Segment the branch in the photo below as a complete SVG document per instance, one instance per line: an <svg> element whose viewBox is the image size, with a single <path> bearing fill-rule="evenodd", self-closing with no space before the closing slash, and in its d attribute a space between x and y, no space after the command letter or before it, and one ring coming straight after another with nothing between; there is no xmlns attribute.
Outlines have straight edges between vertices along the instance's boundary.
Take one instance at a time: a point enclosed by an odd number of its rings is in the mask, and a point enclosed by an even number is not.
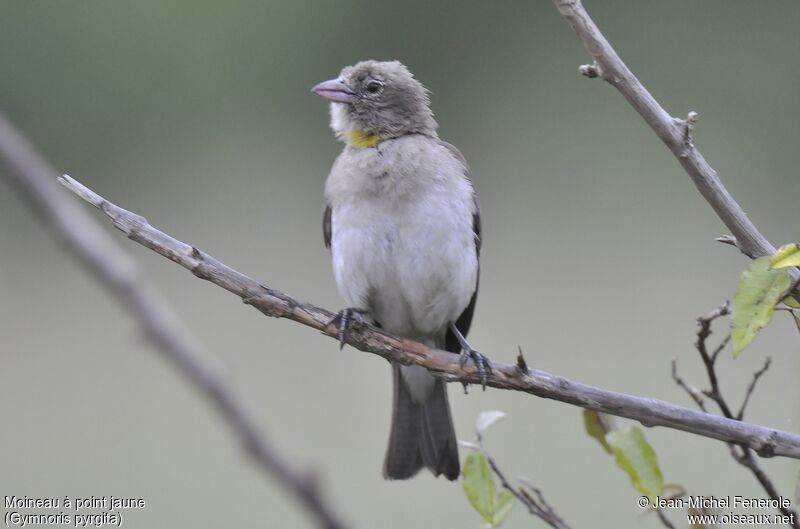
<svg viewBox="0 0 800 529"><path fill-rule="evenodd" d="M555 529L571 529L569 525L558 515L545 499L540 490L527 480L520 478L524 486L514 487L504 475L495 461L482 445L481 446L491 469L500 481L502 486L510 492L528 509L529 513L538 518L551 527Z"/></svg>
<svg viewBox="0 0 800 529"><path fill-rule="evenodd" d="M666 516L662 510L663 509L656 509L656 513L659 519L662 524L663 525L669 529L676 529L674 525L671 522Z"/></svg>
<svg viewBox="0 0 800 529"><path fill-rule="evenodd" d="M691 133L698 117L696 112L690 111L684 121L668 114L628 68L604 36L578 0L553 0L558 10L580 39L594 60L594 64L579 66L579 72L588 77L600 77L616 88L652 129L673 154L693 181L701 194L732 233L716 240L737 246L740 251L751 258L775 254L775 248L758 230L722 183L717 174L694 145ZM727 418L740 420L756 383L770 363L754 375L739 413L734 416L720 392L714 365L718 355L727 342L728 337L709 355L704 342L710 333L710 322L729 311L727 303L707 316L699 319L700 329L696 346L705 364L711 388L703 394L715 401ZM777 498L777 492L769 479L755 461L749 446L733 443L730 451L737 461L751 470L771 498ZM673 379L685 390L701 409L705 409L702 398L678 376L673 361ZM800 280L800 272L794 268L789 270L793 286L787 290L786 296L794 292ZM795 514L791 510L780 508L784 514ZM738 445L739 454L733 444Z"/></svg>
<svg viewBox="0 0 800 529"><path fill-rule="evenodd" d="M760 377L768 370L771 364L771 358L768 356L763 367L759 370L755 372L751 381L746 390L746 394L740 407L739 411L735 417L738 420L743 420L744 413Z"/></svg>
<svg viewBox="0 0 800 529"><path fill-rule="evenodd" d="M711 388L702 393L715 402L719 407L724 416L730 418L734 418L726 402L721 393L715 367L715 363L717 359L721 347L716 348L713 354L709 354L707 350L706 342L711 333L711 325L714 320L720 317L730 314L730 303L726 300L725 302L705 316L697 318L699 328L697 332L697 339L694 346L698 350L706 370ZM727 344L727 338L722 343Z"/></svg>
<svg viewBox="0 0 800 529"><path fill-rule="evenodd" d="M162 353L189 379L214 406L228 425L239 437L248 453L264 472L273 476L315 516L321 527L328 529L343 529L347 527L332 511L320 495L312 476L295 468L273 447L259 430L254 419L236 398L216 366L208 361L196 339L183 327L176 315L154 287L148 283L136 264L86 212L71 200L55 182L56 173L4 117L0 113L0 168L5 167L4 173L38 212L44 221L115 296L139 323L145 333Z"/></svg>
<svg viewBox="0 0 800 529"><path fill-rule="evenodd" d="M600 77L618 90L666 145L692 179L698 190L731 232L733 237L726 238L724 242L733 242L743 253L751 258L775 254L775 248L758 230L722 183L717 174L694 145L691 131L697 119L696 112L690 112L685 120L672 117L661 106L629 69L609 43L578 0L553 0L558 10L580 39L594 60L593 65L584 65L579 68L580 73L589 77ZM793 279L800 277L800 272L793 269L789 271Z"/></svg>
<svg viewBox="0 0 800 529"><path fill-rule="evenodd" d="M483 435L488 427L495 421L505 416L503 412L491 411L485 411L480 414L475 424L476 444L470 443L472 449L477 449L482 453L490 468L500 481L501 486L511 493L521 504L525 506L530 514L538 518L554 529L571 529L569 525L559 516L555 510L545 499L541 491L527 478L521 476L517 478L520 484L517 488L508 480L484 445ZM486 414L495 416L485 421Z"/></svg>
<svg viewBox="0 0 800 529"><path fill-rule="evenodd" d="M763 367L755 373L747 388L745 396L737 414L733 415L731 408L722 394L716 369L716 362L719 353L729 341L729 335L715 348L713 352L709 353L706 343L712 333L711 326L714 320L730 313L730 303L726 301L717 308L706 315L697 319L698 324L697 339L695 347L702 359L711 388L701 393L715 402L725 417L741 421L747 406L758 381L770 366L769 356ZM800 529L800 521L796 520L797 514L794 510L784 507L780 501L781 497L771 480L758 463L749 447L734 443L728 443L730 452L735 461L749 469L770 498L777 501L779 511L793 520L791 526ZM672 376L676 383L685 390L700 408L706 411L703 401L697 390L683 381L677 373L675 360L673 360Z"/></svg>
<svg viewBox="0 0 800 529"><path fill-rule="evenodd" d="M500 389L520 391L590 409L635 420L646 426L664 426L727 442L747 445L764 457L783 456L800 459L800 435L708 414L654 399L634 396L598 388L535 369L528 369L520 353L516 365L493 363L485 385ZM116 227L130 239L156 252L189 270L198 277L209 281L242 298L244 302L256 308L267 316L290 319L320 331L330 337L338 339L338 328L332 323L333 313L311 304L299 301L275 289L268 287L222 263L209 255L154 228L142 217L113 204L65 174L60 180L67 188L105 213ZM358 323L348 328L347 343L358 349L404 365L416 364L424 367L448 382L481 383L479 373L472 363L462 367L458 355L445 351L430 348L418 342L396 337L368 324Z"/></svg>

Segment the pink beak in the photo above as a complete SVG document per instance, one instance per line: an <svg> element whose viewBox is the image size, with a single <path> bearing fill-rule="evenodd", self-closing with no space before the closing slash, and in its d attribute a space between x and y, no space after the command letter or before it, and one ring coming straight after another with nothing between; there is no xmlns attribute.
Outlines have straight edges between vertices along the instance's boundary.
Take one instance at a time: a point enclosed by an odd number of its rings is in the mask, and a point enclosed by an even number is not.
<svg viewBox="0 0 800 529"><path fill-rule="evenodd" d="M329 101L343 103L348 103L352 102L355 94L341 81L337 79L334 79L322 82L313 87L311 91L317 95Z"/></svg>

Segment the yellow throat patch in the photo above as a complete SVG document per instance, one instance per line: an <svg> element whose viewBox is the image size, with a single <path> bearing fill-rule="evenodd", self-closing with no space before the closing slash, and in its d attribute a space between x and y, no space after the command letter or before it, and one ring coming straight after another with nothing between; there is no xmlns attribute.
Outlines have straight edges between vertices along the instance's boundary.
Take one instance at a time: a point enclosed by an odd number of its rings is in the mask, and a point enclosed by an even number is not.
<svg viewBox="0 0 800 529"><path fill-rule="evenodd" d="M345 138L348 145L355 148L367 148L375 146L380 142L380 138L378 134L372 131L358 130L350 130L345 133Z"/></svg>

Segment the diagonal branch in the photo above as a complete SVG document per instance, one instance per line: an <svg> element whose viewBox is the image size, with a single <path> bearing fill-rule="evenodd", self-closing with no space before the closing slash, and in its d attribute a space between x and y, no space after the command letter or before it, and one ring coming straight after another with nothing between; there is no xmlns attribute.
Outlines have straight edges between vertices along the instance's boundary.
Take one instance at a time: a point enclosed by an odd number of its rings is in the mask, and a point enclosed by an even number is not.
<svg viewBox="0 0 800 529"><path fill-rule="evenodd" d="M600 77L619 91L670 150L696 185L698 190L732 234L717 240L737 246L740 251L751 258L775 254L775 248L758 230L722 183L717 174L695 146L691 134L698 117L696 111L689 112L686 119L674 118L658 103L620 58L583 7L580 0L553 0L556 7L580 39L594 60L594 64L579 66L579 72L588 77ZM709 355L704 342L710 333L710 324L713 319L727 313L729 309L727 303L698 321L701 327L696 345L705 365L711 386L704 394L715 402L727 418L740 419L759 377L767 370L768 364L754 375L739 413L735 417L721 394L714 365L718 355L728 341L729 336ZM758 465L749 447L736 443L730 443L731 453L738 462L751 470L771 498L777 498L778 494L770 480ZM685 389L701 409L705 409L702 397L679 377L673 361L673 379ZM800 276L800 272L794 268L789 270L793 285L787 290L786 297L796 291ZM795 512L781 507L782 514L793 516Z"/></svg>
<svg viewBox="0 0 800 529"><path fill-rule="evenodd" d="M594 60L594 64L581 66L578 71L588 77L600 77L619 91L670 150L693 181L698 190L731 232L736 245L744 254L752 258L774 254L775 248L759 231L722 183L717 174L694 145L691 134L692 129L697 119L697 113L689 112L686 119L674 118L661 106L624 63L585 10L580 0L553 0L556 7L580 39ZM790 273L795 281L800 276L800 272L793 268Z"/></svg>
<svg viewBox="0 0 800 529"><path fill-rule="evenodd" d="M485 449L483 449L488 463L491 469L499 479L502 487L509 491L519 501L528 509L529 513L538 518L551 527L555 529L571 529L569 525L560 517L549 503L545 499L540 490L527 480L520 478L524 485L516 488L510 483L493 458Z"/></svg>
<svg viewBox="0 0 800 529"><path fill-rule="evenodd" d="M486 385L496 388L520 391L590 409L635 420L646 426L664 426L728 442L746 445L764 457L785 456L800 459L800 435L794 434L701 412L654 399L629 395L584 384L542 371L528 368L520 355L517 365L492 363ZM196 276L209 281L229 291L268 316L293 320L338 339L338 329L331 321L334 314L324 309L297 300L284 293L266 286L220 262L211 256L156 229L143 218L108 201L65 174L60 181L70 190L105 213L116 227L130 239L149 248L189 270ZM481 383L478 372L472 364L462 367L458 355L445 351L432 349L416 341L396 337L370 325L359 323L348 330L347 343L356 348L404 365L415 364L422 366L449 382Z"/></svg>
<svg viewBox="0 0 800 529"><path fill-rule="evenodd" d="M260 431L253 417L235 396L217 367L208 360L198 342L183 326L176 315L152 285L148 283L137 265L90 216L64 193L55 182L56 173L4 117L0 113L0 169L39 213L53 232L63 240L68 248L115 294L119 301L139 323L146 334L156 346L201 392L214 406L228 425L239 437L246 451L264 472L272 476L306 508L324 529L344 529L348 527L335 514L321 495L311 474L300 470L284 458Z"/></svg>
<svg viewBox="0 0 800 529"><path fill-rule="evenodd" d="M771 363L771 358L767 357L763 367L759 370L755 372L751 381L747 388L745 396L738 412L735 417L738 420L743 420L744 413L757 384L759 380L770 367Z"/></svg>

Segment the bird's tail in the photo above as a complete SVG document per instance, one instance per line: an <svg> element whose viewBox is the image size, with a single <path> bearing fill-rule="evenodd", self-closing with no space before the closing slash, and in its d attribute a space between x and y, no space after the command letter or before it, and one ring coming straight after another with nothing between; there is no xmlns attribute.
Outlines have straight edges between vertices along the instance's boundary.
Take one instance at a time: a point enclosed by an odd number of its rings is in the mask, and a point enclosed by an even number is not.
<svg viewBox="0 0 800 529"><path fill-rule="evenodd" d="M423 374L433 378L432 389L421 403L413 399L406 381L402 378L400 365L393 365L394 400L392 422L388 447L385 459L383 474L386 479L407 479L412 477L424 466L431 470L436 477L442 474L449 480L457 479L460 469L457 442L449 407L446 386L443 380L434 377L428 373Z"/></svg>

